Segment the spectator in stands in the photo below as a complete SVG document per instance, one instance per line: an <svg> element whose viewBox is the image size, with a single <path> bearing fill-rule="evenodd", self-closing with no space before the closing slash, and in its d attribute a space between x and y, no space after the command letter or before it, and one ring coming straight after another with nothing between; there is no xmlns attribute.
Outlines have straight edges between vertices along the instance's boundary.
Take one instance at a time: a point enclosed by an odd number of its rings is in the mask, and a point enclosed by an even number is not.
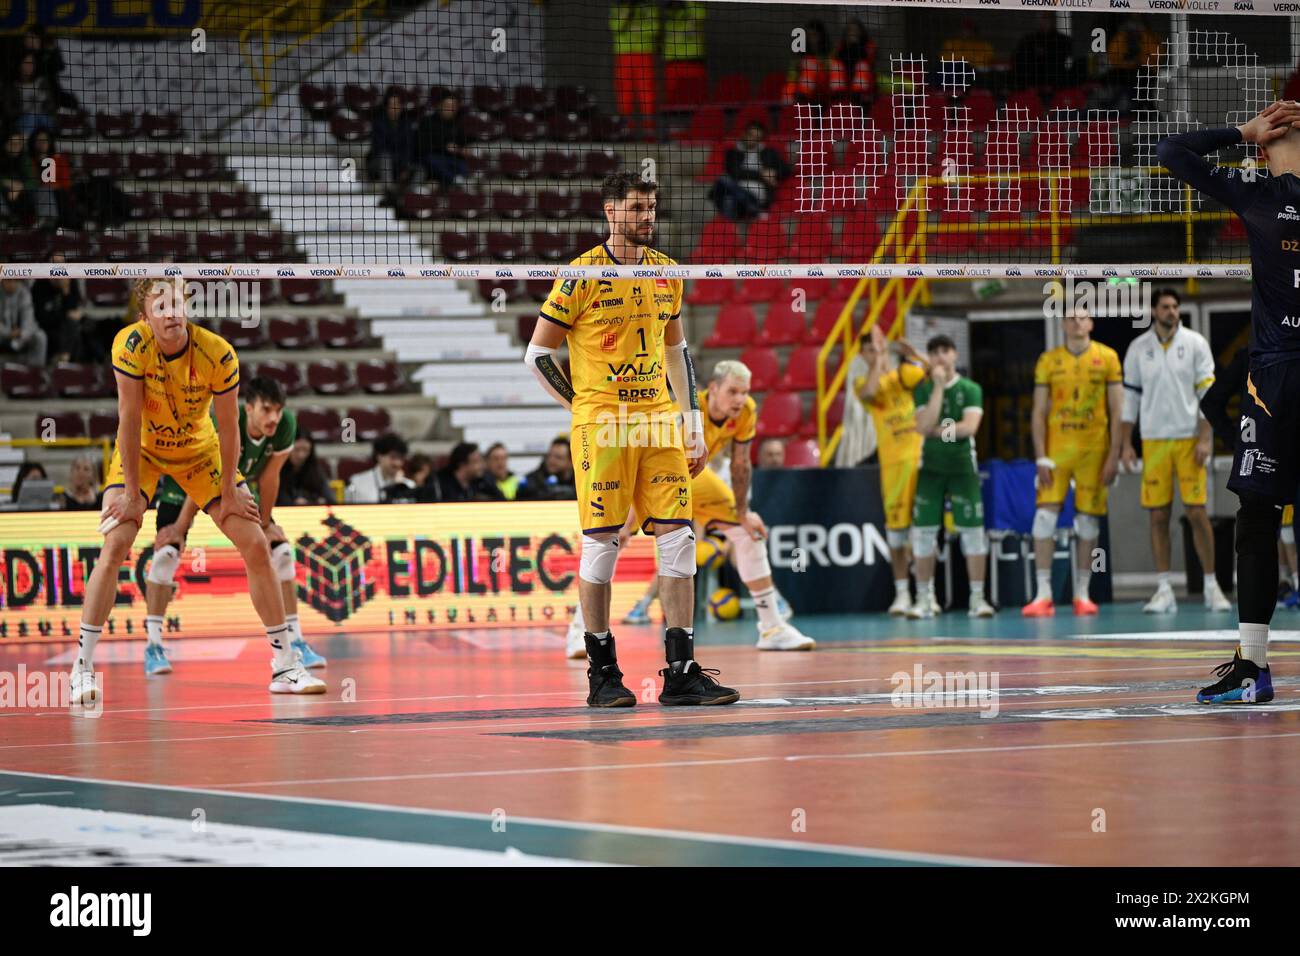
<svg viewBox="0 0 1300 956"><path fill-rule="evenodd" d="M941 53L941 59L954 60L964 60L977 71L989 70L994 64L995 57L992 44L980 36L977 21L970 16L962 20L960 35L945 40Z"/></svg>
<svg viewBox="0 0 1300 956"><path fill-rule="evenodd" d="M13 79L5 90L2 107L6 126L26 136L41 126L52 127L51 118L57 108L57 96L48 78L39 73L36 53L28 51L19 60Z"/></svg>
<svg viewBox="0 0 1300 956"><path fill-rule="evenodd" d="M462 442L453 448L446 466L437 473L438 500L445 502L461 502L478 500L478 484L484 473L485 464L483 456L477 445L472 443Z"/></svg>
<svg viewBox="0 0 1300 956"><path fill-rule="evenodd" d="M47 472L41 464L36 462L25 462L19 469L15 478L11 493L11 502L19 502L23 484L29 480L48 480ZM40 505L42 509L46 507L48 503Z"/></svg>
<svg viewBox="0 0 1300 956"><path fill-rule="evenodd" d="M520 479L517 492L517 500L563 500L576 499L576 483L572 465L570 442L567 436L556 437L536 470Z"/></svg>
<svg viewBox="0 0 1300 956"><path fill-rule="evenodd" d="M1122 113L1129 113L1136 90L1138 72L1159 50L1160 40L1138 17L1125 18L1118 31L1114 31L1107 46L1107 69L1105 81L1108 108L1116 109Z"/></svg>
<svg viewBox="0 0 1300 956"><path fill-rule="evenodd" d="M1050 95L1053 90L1074 83L1077 75L1072 39L1057 30L1055 13L1041 13L1037 30L1024 36L1018 43L1013 54L1013 84L1016 89L1037 89L1040 93Z"/></svg>
<svg viewBox="0 0 1300 956"><path fill-rule="evenodd" d="M847 22L831 63L831 91L834 98L841 99L867 106L876 94L875 61L876 57L876 43L869 35L862 20L856 18Z"/></svg>
<svg viewBox="0 0 1300 956"><path fill-rule="evenodd" d="M35 201L36 223L38 227L51 227L57 225L67 228L78 228L80 224L75 221L72 197L72 178L71 165L66 156L56 150L53 138L48 128L40 127L32 133L28 142L28 153L31 167L39 176L34 195Z"/></svg>
<svg viewBox="0 0 1300 956"><path fill-rule="evenodd" d="M489 448L485 457L486 468L483 480L483 485L490 485L496 489L497 494L491 497L495 500L514 500L517 495L520 478L509 471L509 459L506 447L498 441Z"/></svg>
<svg viewBox="0 0 1300 956"><path fill-rule="evenodd" d="M350 503L380 503L390 501L390 489L393 485L401 486L391 492L404 496L404 489L414 489L414 483L403 474L403 464L409 450L406 442L396 434L388 433L381 436L374 442L373 453L376 463L375 468L354 475L345 491L345 502Z"/></svg>
<svg viewBox="0 0 1300 956"><path fill-rule="evenodd" d="M661 25L659 7L651 0L630 0L630 2L616 2L611 5L609 23L614 45L614 87L617 110L634 128L639 126L647 142L655 140L656 94L656 69L655 52L659 46Z"/></svg>
<svg viewBox="0 0 1300 956"><path fill-rule="evenodd" d="M436 179L447 188L463 185L468 176L468 168L464 158L467 140L459 100L455 93L447 92L441 98L436 111L427 115L420 121L417 133L418 159L431 178Z"/></svg>
<svg viewBox="0 0 1300 956"><path fill-rule="evenodd" d="M57 44L57 38L48 34L42 24L35 24L23 37L24 53L30 53L36 58L36 73L45 80L54 95L57 105L77 106L76 99L61 88L59 76L65 68L65 62Z"/></svg>
<svg viewBox="0 0 1300 956"><path fill-rule="evenodd" d="M785 447L784 442L776 438L769 438L762 441L759 447L758 454L757 467L761 469L783 469L785 464Z"/></svg>
<svg viewBox="0 0 1300 956"><path fill-rule="evenodd" d="M13 226L27 226L35 217L34 191L36 183L29 157L26 152L26 138L20 131L12 131L5 139L3 151L0 155L0 216L6 224Z"/></svg>
<svg viewBox="0 0 1300 956"><path fill-rule="evenodd" d="M100 510L102 501L102 493L99 488L99 481L95 464L88 455L80 455L72 461L67 488L56 498L62 510Z"/></svg>
<svg viewBox="0 0 1300 956"><path fill-rule="evenodd" d="M43 367L46 363L48 338L36 321L30 292L25 283L18 279L6 278L0 281L0 356L12 356L12 360L34 367Z"/></svg>
<svg viewBox="0 0 1300 956"><path fill-rule="evenodd" d="M705 53L705 25L707 14L705 3L671 1L663 9L662 53L664 73L665 102L671 104L698 103L707 95L708 77Z"/></svg>
<svg viewBox="0 0 1300 956"><path fill-rule="evenodd" d="M811 20L804 25L804 41L803 50L796 53L795 63L791 67L784 97L786 102L808 102L827 103L832 97L832 76L834 69L829 37L825 24L819 20Z"/></svg>
<svg viewBox="0 0 1300 956"><path fill-rule="evenodd" d="M286 506L335 504L335 496L323 467L317 458L313 440L305 434L299 433L287 459L281 470L279 492L276 505Z"/></svg>
<svg viewBox="0 0 1300 956"><path fill-rule="evenodd" d="M416 161L416 125L403 107L402 96L391 87L385 94L383 102L372 118L371 149L367 156L367 171L372 181L381 184L386 192L381 205L394 205L411 180Z"/></svg>
<svg viewBox="0 0 1300 956"><path fill-rule="evenodd" d="M60 361L92 361L86 357L90 349L82 344L83 297L77 281L67 277L34 280L30 291L36 322L46 335L51 364ZM51 255L51 261L64 262L64 257L60 254Z"/></svg>
<svg viewBox="0 0 1300 956"><path fill-rule="evenodd" d="M721 213L728 218L738 220L751 218L768 208L780 183L790 175L791 169L780 152L765 143L765 129L759 122L752 122L747 126L744 138L726 153L726 173L715 182L710 197Z"/></svg>

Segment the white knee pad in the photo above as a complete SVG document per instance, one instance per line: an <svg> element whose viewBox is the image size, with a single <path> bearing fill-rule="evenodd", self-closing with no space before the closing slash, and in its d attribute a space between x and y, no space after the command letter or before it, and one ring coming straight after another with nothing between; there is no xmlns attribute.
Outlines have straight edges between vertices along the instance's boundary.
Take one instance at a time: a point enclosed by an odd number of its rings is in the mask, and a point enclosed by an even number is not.
<svg viewBox="0 0 1300 956"><path fill-rule="evenodd" d="M669 532L656 535L656 544L659 560L658 572L660 576L676 578L691 578L695 573L696 568L695 547L695 534L690 526L681 526Z"/></svg>
<svg viewBox="0 0 1300 956"><path fill-rule="evenodd" d="M768 559L766 541L757 540L747 531L738 525L726 527L725 535L732 544L736 567L742 581L747 583L771 576L771 567Z"/></svg>
<svg viewBox="0 0 1300 956"><path fill-rule="evenodd" d="M988 549L986 533L983 528L961 529L961 538L963 554L967 556L980 556L986 554Z"/></svg>
<svg viewBox="0 0 1300 956"><path fill-rule="evenodd" d="M278 579L282 582L291 582L295 580L295 551L293 545L287 542L281 542L271 547L271 564Z"/></svg>
<svg viewBox="0 0 1300 956"><path fill-rule="evenodd" d="M581 579L593 584L608 584L613 578L619 550L617 533L603 533L597 536L583 534L579 572Z"/></svg>
<svg viewBox="0 0 1300 956"><path fill-rule="evenodd" d="M919 558L926 558L931 557L935 554L937 549L938 527L914 527L910 530L914 555Z"/></svg>
<svg viewBox="0 0 1300 956"><path fill-rule="evenodd" d="M910 539L908 529L886 529L886 535L888 546L892 549L900 549L906 547Z"/></svg>
<svg viewBox="0 0 1300 956"><path fill-rule="evenodd" d="M1294 526L1287 526L1280 529L1280 536L1283 543L1289 545L1294 545L1296 542Z"/></svg>
<svg viewBox="0 0 1300 956"><path fill-rule="evenodd" d="M1048 539L1054 536L1059 516L1057 512L1046 508L1038 508L1035 513L1032 528L1032 536L1036 539Z"/></svg>
<svg viewBox="0 0 1300 956"><path fill-rule="evenodd" d="M1100 536L1100 522L1096 516L1080 513L1076 513L1073 526L1077 536L1082 540L1094 540Z"/></svg>
<svg viewBox="0 0 1300 956"><path fill-rule="evenodd" d="M166 586L172 585L177 570L181 559L181 551L173 545L166 545L154 553L145 579L151 583Z"/></svg>

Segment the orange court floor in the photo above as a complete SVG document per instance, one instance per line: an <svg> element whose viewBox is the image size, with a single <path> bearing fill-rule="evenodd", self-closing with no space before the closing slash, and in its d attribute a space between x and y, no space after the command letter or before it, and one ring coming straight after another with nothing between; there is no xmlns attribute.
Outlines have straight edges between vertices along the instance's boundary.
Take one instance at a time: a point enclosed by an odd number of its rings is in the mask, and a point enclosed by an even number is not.
<svg viewBox="0 0 1300 956"><path fill-rule="evenodd" d="M796 623L820 642L813 653L757 652L752 621L702 624L697 635L697 657L744 697L728 708L663 708L654 699L663 652L658 627L616 627L625 682L641 698L634 709L588 710L584 663L565 661L560 629L520 628L335 635L312 640L329 659L326 696L291 698L267 694L268 652L260 635L168 641L174 673L146 678L140 641L104 641L96 657L104 694L98 717L13 698L0 710L0 863L853 865L1062 864L1066 865L1300 865L1300 615L1279 609L1270 653L1277 696L1269 705L1214 707L1195 704L1194 693L1231 654L1236 617L1187 607L1159 619L1123 603L1083 621L1062 608L1055 619L1028 622L1010 609L985 622L951 612L931 622L895 622L883 615L801 617ZM65 672L76 648L68 644L0 644L0 673L32 678Z"/></svg>

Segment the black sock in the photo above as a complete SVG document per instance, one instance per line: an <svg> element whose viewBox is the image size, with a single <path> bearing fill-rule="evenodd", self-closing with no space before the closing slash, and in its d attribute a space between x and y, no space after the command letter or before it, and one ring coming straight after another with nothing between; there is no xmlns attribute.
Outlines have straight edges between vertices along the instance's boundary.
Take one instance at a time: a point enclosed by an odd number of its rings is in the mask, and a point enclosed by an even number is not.
<svg viewBox="0 0 1300 956"><path fill-rule="evenodd" d="M616 663L616 656L615 641L612 633L604 632L607 636L599 638L591 632L586 632L584 636L588 657L592 666L596 668L602 668Z"/></svg>
<svg viewBox="0 0 1300 956"><path fill-rule="evenodd" d="M1237 594L1240 622L1269 625L1275 608L1277 597L1274 583L1278 575L1277 535L1280 524L1281 510L1276 504L1251 496L1239 496L1241 500L1236 522L1235 547L1238 558L1237 577Z"/></svg>
<svg viewBox="0 0 1300 956"><path fill-rule="evenodd" d="M666 629L664 638L666 659L671 668L675 671L684 670L694 658L693 641L693 628L670 627Z"/></svg>

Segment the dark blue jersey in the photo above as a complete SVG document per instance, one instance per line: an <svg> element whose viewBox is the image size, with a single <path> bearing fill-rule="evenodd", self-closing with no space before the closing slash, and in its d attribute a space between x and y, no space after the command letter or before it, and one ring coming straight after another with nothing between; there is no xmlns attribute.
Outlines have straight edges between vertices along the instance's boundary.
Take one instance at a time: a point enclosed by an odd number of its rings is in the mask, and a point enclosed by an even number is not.
<svg viewBox="0 0 1300 956"><path fill-rule="evenodd" d="M1274 177L1258 171L1251 182L1243 169L1211 165L1202 157L1216 150L1242 143L1241 133L1235 128L1190 131L1165 137L1158 143L1158 160L1179 179L1223 203L1243 220L1250 244L1253 281L1250 368L1261 368L1284 362L1300 361L1300 179L1289 173Z"/></svg>

